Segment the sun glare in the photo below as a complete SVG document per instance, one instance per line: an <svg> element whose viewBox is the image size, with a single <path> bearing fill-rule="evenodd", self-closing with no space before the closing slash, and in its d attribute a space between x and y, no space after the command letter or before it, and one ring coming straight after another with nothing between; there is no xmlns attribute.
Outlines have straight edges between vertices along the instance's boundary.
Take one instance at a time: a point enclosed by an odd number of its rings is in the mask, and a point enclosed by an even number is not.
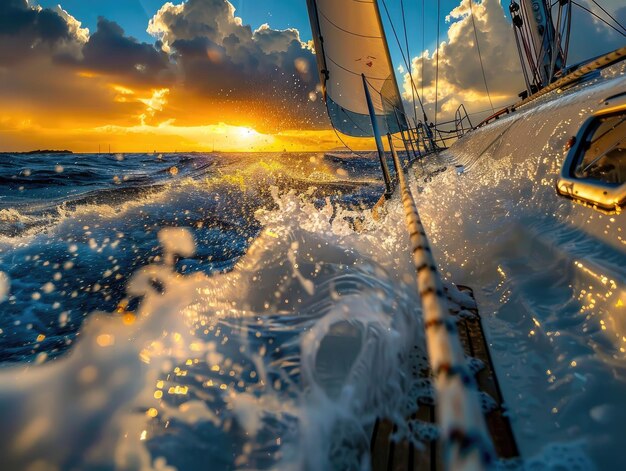
<svg viewBox="0 0 626 471"><path fill-rule="evenodd" d="M236 132L238 136L238 137L248 139L254 138L260 136L260 134L255 130L251 128L247 127L238 127Z"/></svg>

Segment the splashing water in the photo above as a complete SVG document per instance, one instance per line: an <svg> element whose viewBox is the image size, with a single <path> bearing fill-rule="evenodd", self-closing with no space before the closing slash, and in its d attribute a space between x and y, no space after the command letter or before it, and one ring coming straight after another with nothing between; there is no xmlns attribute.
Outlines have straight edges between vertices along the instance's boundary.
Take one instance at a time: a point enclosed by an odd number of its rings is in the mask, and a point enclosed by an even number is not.
<svg viewBox="0 0 626 471"><path fill-rule="evenodd" d="M238 469L368 469L370 432L377 416L391 417L398 427L396 439L409 438L417 445L436 436L437 428L404 422L417 406L417 397L433 398L429 383L410 374L426 367L420 313L400 202L392 198L381 221L374 221L368 209L380 193L375 162L310 155L286 156L134 156L90 163L94 156L51 157L8 170L0 200L0 299L3 295L0 337L4 366L0 373L0 452L5 470L121 469L143 470ZM623 442L624 326L618 306L625 293L624 215L607 216L555 196L553 184L561 163L561 146L605 93L624 84L623 71L612 76L609 86L588 84L580 91L522 112L460 140L450 151L410 171L410 183L445 278L474 287L524 463L498 463L505 469L603 469L620 458Z"/></svg>
<svg viewBox="0 0 626 471"><path fill-rule="evenodd" d="M30 371L8 370L3 375L12 378L11 386L1 388L0 397L5 421L2 451L11 470L46 464L52 470L103 466L121 469L190 469L209 458L213 469L240 467L300 469L358 468L368 460L369 430L380 414L401 420L408 413L407 391L417 389L405 373L411 362L423 360L414 347L419 334L419 318L410 267L395 220L354 233L342 209L327 205L321 209L292 191L281 196L273 189L278 210L258 210L257 216L264 228L231 272L209 276L198 272L185 276L175 271L177 257L193 257L194 247L190 232L179 228L159 231L159 238L164 250L162 261L142 268L129 280L128 297L142 299L137 312L118 311L116 315L97 314L87 319L77 343L67 356Z"/></svg>

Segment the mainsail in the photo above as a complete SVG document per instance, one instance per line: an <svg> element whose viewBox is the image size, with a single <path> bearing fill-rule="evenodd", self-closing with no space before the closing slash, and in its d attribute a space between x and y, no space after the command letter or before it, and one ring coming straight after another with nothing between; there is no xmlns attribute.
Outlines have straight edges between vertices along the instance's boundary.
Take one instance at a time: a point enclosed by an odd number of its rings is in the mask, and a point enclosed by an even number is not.
<svg viewBox="0 0 626 471"><path fill-rule="evenodd" d="M408 128L376 0L307 0L324 97L332 124L339 132L356 137L370 137L374 135L364 88L363 75L368 87L380 131L382 134L399 132Z"/></svg>

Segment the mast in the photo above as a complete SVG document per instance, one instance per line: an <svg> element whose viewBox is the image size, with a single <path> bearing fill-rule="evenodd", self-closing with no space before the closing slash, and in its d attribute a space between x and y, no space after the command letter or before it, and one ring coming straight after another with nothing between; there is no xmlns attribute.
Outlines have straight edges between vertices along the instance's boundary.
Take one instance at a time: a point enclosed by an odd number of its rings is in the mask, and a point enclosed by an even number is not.
<svg viewBox="0 0 626 471"><path fill-rule="evenodd" d="M377 2L373 0L367 1L341 0L307 0L308 7L324 100L332 126L341 133L355 137L374 137L386 189L385 194L391 196L392 186L381 136L388 133L393 134L409 130Z"/></svg>
<svg viewBox="0 0 626 471"><path fill-rule="evenodd" d="M391 185L391 181L387 164L383 145L374 108L365 75L362 75L362 77L364 92L371 119L372 128L375 140L386 189L385 194L385 198L390 198L393 191Z"/></svg>
<svg viewBox="0 0 626 471"><path fill-rule="evenodd" d="M410 248L415 268L430 361L437 397L437 421L441 430L441 441L445 468L465 471L487 469L492 455L492 445L488 436L477 393L465 361L455 324L449 313L442 282L400 161L394 148L392 135L409 129L376 0L307 0L324 99L332 125L338 131L354 137L374 137L377 148L388 196L391 191L381 134L387 134L394 161L411 242ZM432 135L426 124L424 129L433 147Z"/></svg>
<svg viewBox="0 0 626 471"><path fill-rule="evenodd" d="M558 23L556 29L553 21L550 4L545 0L522 0L518 3L512 0L509 7L514 27L514 33L526 84L528 95L532 94L551 83L557 73L566 67L567 51L571 20L571 0L559 0ZM561 45L565 40L565 47Z"/></svg>

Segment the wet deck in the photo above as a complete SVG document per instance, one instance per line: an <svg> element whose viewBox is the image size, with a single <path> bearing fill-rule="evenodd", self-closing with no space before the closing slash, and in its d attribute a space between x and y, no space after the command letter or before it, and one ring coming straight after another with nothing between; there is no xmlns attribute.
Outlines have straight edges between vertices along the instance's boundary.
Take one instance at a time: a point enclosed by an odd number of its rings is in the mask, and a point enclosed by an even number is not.
<svg viewBox="0 0 626 471"><path fill-rule="evenodd" d="M476 376L479 390L490 395L496 401L496 407L486 414L486 421L498 458L513 458L519 455L510 424L502 405L503 399L496 377L492 361L482 327L480 317L477 310L471 310L476 317L459 319L458 324L459 334L466 354L482 361L485 366ZM380 418L376 423L373 431L371 443L372 471L428 470L437 471L444 469L436 441L425 444L424 449L418 450L406 441L396 443L391 438L395 426L388 420ZM409 418L429 423L435 423L435 405L420 403L418 412ZM473 292L469 287L457 286L461 291L465 291L473 297Z"/></svg>

